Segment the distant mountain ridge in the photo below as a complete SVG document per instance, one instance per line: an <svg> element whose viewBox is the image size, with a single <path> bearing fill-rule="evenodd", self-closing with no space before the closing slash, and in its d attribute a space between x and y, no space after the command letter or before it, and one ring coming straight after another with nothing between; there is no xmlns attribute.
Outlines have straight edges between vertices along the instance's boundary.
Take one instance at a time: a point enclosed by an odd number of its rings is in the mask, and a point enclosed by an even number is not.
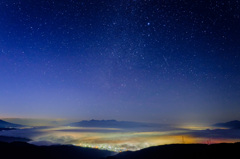
<svg viewBox="0 0 240 159"><path fill-rule="evenodd" d="M4 121L5 120L0 120L0 128L12 128L23 127L23 125L17 124L12 123Z"/></svg>
<svg viewBox="0 0 240 159"><path fill-rule="evenodd" d="M13 142L27 142L32 141L30 139L18 137L3 136L0 136L0 142L6 142L10 143Z"/></svg>
<svg viewBox="0 0 240 159"><path fill-rule="evenodd" d="M82 121L69 124L68 125L68 126L85 127L94 127L111 128L128 128L145 127L149 127L149 125L144 123L136 122L125 121L109 120L97 120L91 119L93 120L84 120Z"/></svg>
<svg viewBox="0 0 240 159"><path fill-rule="evenodd" d="M216 127L221 127L235 129L240 129L240 121L236 120L232 120L234 121L230 121L225 123L219 123L212 125Z"/></svg>

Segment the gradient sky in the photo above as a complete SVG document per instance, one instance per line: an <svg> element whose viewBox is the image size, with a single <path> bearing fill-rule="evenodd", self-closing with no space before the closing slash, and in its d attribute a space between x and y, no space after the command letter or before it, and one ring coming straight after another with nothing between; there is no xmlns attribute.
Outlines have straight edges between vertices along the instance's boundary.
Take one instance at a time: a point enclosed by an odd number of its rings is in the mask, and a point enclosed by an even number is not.
<svg viewBox="0 0 240 159"><path fill-rule="evenodd" d="M210 122L240 119L240 1L234 0L193 0L74 0L0 0L0 117L49 118L88 119L110 119L161 122Z"/></svg>

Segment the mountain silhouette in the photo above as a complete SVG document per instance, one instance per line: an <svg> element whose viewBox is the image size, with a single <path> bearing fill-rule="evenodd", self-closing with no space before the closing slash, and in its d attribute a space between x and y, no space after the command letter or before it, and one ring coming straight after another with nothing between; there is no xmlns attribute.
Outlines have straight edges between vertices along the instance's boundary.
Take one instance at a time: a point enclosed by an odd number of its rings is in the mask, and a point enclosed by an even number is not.
<svg viewBox="0 0 240 159"><path fill-rule="evenodd" d="M2 158L6 158L10 159L14 158L35 159L87 159L98 159L105 158L108 156L113 155L116 153L110 151L94 149L89 148L85 148L68 145L45 146L37 146L33 145L23 142L14 142L12 143L0 142L0 148L1 152L0 157Z"/></svg>
<svg viewBox="0 0 240 159"><path fill-rule="evenodd" d="M216 127L221 127L235 129L240 129L240 121L236 120L232 121L231 121L224 123L219 123L212 125Z"/></svg>
<svg viewBox="0 0 240 159"><path fill-rule="evenodd" d="M30 139L18 137L3 136L0 136L0 142L9 142L9 143L18 141L19 142L27 142L32 141Z"/></svg>
<svg viewBox="0 0 240 159"><path fill-rule="evenodd" d="M23 127L23 125L17 124L12 123L4 121L5 120L0 120L0 128L14 128Z"/></svg>
<svg viewBox="0 0 240 159"><path fill-rule="evenodd" d="M235 159L239 158L239 155L240 143L237 143L233 144L215 144L211 145L197 144L183 144L167 145L152 147L133 152L126 152L120 153L114 156L107 157L106 159L221 159Z"/></svg>

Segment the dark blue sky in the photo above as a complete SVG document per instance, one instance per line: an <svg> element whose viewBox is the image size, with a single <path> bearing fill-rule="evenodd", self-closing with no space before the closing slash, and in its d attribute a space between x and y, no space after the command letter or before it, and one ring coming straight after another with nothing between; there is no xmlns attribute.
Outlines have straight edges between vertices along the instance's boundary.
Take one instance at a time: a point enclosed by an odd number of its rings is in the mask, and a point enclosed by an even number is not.
<svg viewBox="0 0 240 159"><path fill-rule="evenodd" d="M0 112L2 117L29 117L40 118L111 119L162 122L186 121L207 122L223 121L240 118L240 2L236 0L226 0L210 1L198 0L194 1L186 0L96 0L0 0Z"/></svg>

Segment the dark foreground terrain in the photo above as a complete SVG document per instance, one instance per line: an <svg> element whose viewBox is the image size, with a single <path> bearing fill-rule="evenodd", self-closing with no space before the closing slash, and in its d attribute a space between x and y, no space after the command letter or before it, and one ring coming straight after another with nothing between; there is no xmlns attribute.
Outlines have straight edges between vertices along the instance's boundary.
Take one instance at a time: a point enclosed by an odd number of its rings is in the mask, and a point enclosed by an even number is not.
<svg viewBox="0 0 240 159"><path fill-rule="evenodd" d="M98 159L105 158L114 154L114 152L100 150L87 148L83 148L74 146L67 145L61 146L35 146L27 143L21 142L5 143L7 142L0 142L0 158L3 159L18 159L16 158L23 159Z"/></svg>
<svg viewBox="0 0 240 159"><path fill-rule="evenodd" d="M165 159L240 159L240 143L230 144L215 144L211 145L195 144L182 144L168 145L152 147L133 152L123 152L113 156L114 154L113 152L100 150L66 145L62 146L35 146L27 143L21 142L5 143L7 142L0 142L0 158L13 159L17 158L32 159L104 159Z"/></svg>
<svg viewBox="0 0 240 159"><path fill-rule="evenodd" d="M125 152L106 158L109 159L239 159L240 157L240 143L237 143L233 144L215 144L211 145L197 144L184 144L168 145L152 147L133 152Z"/></svg>

